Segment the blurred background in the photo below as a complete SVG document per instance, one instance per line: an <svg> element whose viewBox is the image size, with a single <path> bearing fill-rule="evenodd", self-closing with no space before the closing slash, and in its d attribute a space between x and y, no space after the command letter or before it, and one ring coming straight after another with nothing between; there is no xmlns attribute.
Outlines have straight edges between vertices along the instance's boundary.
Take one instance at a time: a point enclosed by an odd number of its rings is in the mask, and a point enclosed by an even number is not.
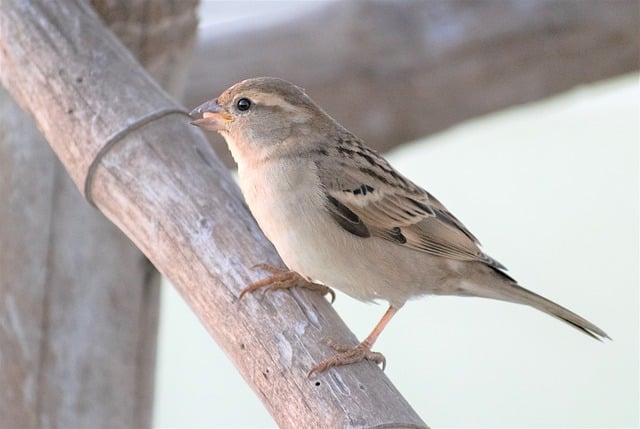
<svg viewBox="0 0 640 429"><path fill-rule="evenodd" d="M278 75L301 85L340 122L385 153L395 167L435 195L479 237L487 252L505 264L522 285L571 309L603 328L614 340L600 343L541 313L525 307L479 299L434 297L408 303L384 332L374 348L387 356L387 375L431 427L590 427L638 427L639 338L638 253L638 150L640 139L640 75L634 73L578 85L569 75L579 62L574 51L544 50L538 26L549 25L557 38L573 11L570 2L555 2L556 9L537 10L533 2L486 3L432 2L428 9L415 2L399 12L383 1L378 9L344 8L342 16L323 17L327 2L202 2L200 7L199 37L189 82L210 81L210 92L185 93L188 109L210 98L238 80L257 75ZM262 405L170 285L163 283L154 423L157 428L276 427ZM363 304L339 293L334 307L360 339L367 335L387 307ZM529 52L522 52L522 41L487 47L480 39L518 28L517 17L525 17L532 35ZM365 28L377 22L373 32L420 30L434 51L398 46ZM479 22L491 15L503 25L474 33ZM328 65L323 51L316 68L308 67L317 46L337 62ZM222 141L212 137L218 153L230 162ZM449 50L442 65L430 63L428 58ZM421 55L432 72L417 77ZM404 25L388 27L385 10ZM481 62L463 50L478 48L478 55L492 60ZM598 72L585 69L584 81L595 80ZM276 56L290 46L296 55ZM361 93L358 88L373 84L379 86ZM315 76L303 76L311 68Z"/></svg>

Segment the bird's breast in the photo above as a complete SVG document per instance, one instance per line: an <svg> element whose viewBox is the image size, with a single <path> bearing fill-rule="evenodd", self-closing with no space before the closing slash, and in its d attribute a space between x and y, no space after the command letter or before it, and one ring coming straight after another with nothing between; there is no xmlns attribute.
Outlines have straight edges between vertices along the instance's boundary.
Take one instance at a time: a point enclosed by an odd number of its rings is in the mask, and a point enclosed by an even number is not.
<svg viewBox="0 0 640 429"><path fill-rule="evenodd" d="M239 166L240 187L251 212L268 239L272 242L287 265L294 270L304 269L298 261L314 235L313 230L321 224L326 214L323 209L323 196L313 162L304 160L288 160L277 161L272 160L258 164Z"/></svg>

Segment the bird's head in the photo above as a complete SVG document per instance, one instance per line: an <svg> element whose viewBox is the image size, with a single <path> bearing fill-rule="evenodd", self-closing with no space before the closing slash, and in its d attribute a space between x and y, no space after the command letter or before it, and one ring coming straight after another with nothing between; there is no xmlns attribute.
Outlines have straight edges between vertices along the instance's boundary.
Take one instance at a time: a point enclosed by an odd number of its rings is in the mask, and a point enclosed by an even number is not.
<svg viewBox="0 0 640 429"><path fill-rule="evenodd" d="M297 146L311 139L295 138L309 135L314 132L325 131L336 123L315 104L302 88L282 79L269 77L259 77L245 80L234 85L223 92L220 96L197 107L190 114L194 124L206 130L217 131L225 137L235 157L237 153L247 150L270 149L277 147L284 149L288 146ZM292 147L286 150L297 150Z"/></svg>

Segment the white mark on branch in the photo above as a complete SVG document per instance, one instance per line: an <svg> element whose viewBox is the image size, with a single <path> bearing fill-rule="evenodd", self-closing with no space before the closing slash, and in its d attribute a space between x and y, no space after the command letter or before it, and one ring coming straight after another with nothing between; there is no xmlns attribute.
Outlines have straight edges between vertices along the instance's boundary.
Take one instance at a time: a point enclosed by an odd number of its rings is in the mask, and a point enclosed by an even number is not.
<svg viewBox="0 0 640 429"><path fill-rule="evenodd" d="M212 237L213 229L213 222L206 218L201 217L198 222L199 228L194 231L193 239L193 243L200 244L203 242L210 242Z"/></svg>
<svg viewBox="0 0 640 429"><path fill-rule="evenodd" d="M36 381L37 375L35 371L31 371L30 373L26 375L22 388L24 398L26 403L31 403L31 404L35 403L36 399Z"/></svg>
<svg viewBox="0 0 640 429"><path fill-rule="evenodd" d="M314 309L307 305L306 301L299 296L297 291L294 290L292 295L295 301L298 305L303 313L311 324L318 329L320 329L320 324L318 316L314 310Z"/></svg>
<svg viewBox="0 0 640 429"><path fill-rule="evenodd" d="M14 298L12 294L7 294L5 308L8 319L9 326L3 326L3 330L8 334L13 333L18 342L22 356L25 357L29 356L28 349L28 342L25 336L25 333L22 328L23 324L20 319L20 313L16 305Z"/></svg>
<svg viewBox="0 0 640 429"><path fill-rule="evenodd" d="M292 363L293 351L290 342L286 339L282 333L278 333L276 339L277 337L277 347L279 354L280 360L283 366L290 369Z"/></svg>
<svg viewBox="0 0 640 429"><path fill-rule="evenodd" d="M3 313L7 315L7 318L0 318L0 328L6 334L13 333L18 343L23 360L27 360L30 357L28 340L23 329L24 324L20 319L20 314L12 294L9 293L6 295L5 306ZM26 403L35 403L36 383L37 373L34 371L26 373L22 387L22 394ZM8 364L3 362L0 355L0 367Z"/></svg>
<svg viewBox="0 0 640 429"><path fill-rule="evenodd" d="M298 335L304 335L304 334L308 325L308 323L307 322L303 320L304 321L299 321L294 325L294 329Z"/></svg>
<svg viewBox="0 0 640 429"><path fill-rule="evenodd" d="M348 396L351 394L350 390L347 385L343 380L340 374L336 371L332 372L332 376L335 382L335 384L338 389L343 395Z"/></svg>

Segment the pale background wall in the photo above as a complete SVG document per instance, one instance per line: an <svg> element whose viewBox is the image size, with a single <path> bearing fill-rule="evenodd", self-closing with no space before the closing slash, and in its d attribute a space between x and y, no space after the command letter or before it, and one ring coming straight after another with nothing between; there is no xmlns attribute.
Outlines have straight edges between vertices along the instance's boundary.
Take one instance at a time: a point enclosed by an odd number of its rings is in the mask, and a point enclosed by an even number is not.
<svg viewBox="0 0 640 429"><path fill-rule="evenodd" d="M607 331L614 340L602 344L539 312L524 307L485 300L437 297L408 303L385 330L375 347L387 356L387 374L426 421L434 427L638 427L638 344L639 332L638 257L640 105L640 75L632 75L578 89L546 101L512 109L467 123L434 137L405 146L387 156L398 169L438 197L482 240L486 250L510 268L510 273L525 286L581 314ZM168 284L163 291L156 398L155 426L180 428L275 427L274 422L176 293ZM366 336L386 307L362 304L340 293L334 306L360 338ZM276 20L295 8L273 5L261 9L215 10L216 18L232 29L238 14L266 14Z"/></svg>

